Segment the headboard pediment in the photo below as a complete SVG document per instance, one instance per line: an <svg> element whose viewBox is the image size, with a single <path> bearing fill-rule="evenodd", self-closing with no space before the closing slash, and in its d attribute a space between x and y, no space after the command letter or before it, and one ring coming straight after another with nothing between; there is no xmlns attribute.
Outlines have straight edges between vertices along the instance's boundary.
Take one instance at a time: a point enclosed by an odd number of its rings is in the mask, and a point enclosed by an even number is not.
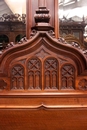
<svg viewBox="0 0 87 130"><path fill-rule="evenodd" d="M43 90L47 89L48 90L60 90L65 89L63 90L71 89L71 90L79 88L75 85L77 85L78 78L78 74L79 76L83 73L84 76L84 72L86 69L86 59L85 57L80 50L69 45L61 42L57 39L50 36L48 32L40 31L42 32L39 32L33 37L29 40L21 44L15 45L12 47L5 49L0 58L0 79L5 81L7 84L8 91L9 90L28 90ZM66 81L68 80L68 77L70 81ZM49 81L52 80L52 82Z"/></svg>

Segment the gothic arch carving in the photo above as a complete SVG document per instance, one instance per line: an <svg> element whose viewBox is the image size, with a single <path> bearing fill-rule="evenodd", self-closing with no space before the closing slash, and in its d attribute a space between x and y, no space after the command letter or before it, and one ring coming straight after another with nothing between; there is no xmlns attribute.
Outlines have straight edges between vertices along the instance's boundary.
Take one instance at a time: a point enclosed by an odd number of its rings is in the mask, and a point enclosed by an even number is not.
<svg viewBox="0 0 87 130"><path fill-rule="evenodd" d="M59 72L58 67L58 60L57 59L53 57L48 57L50 58L45 59L44 64L44 89L58 89L58 70Z"/></svg>
<svg viewBox="0 0 87 130"><path fill-rule="evenodd" d="M7 71L6 67L7 68L8 68L11 61L16 58L18 57L20 58L22 56L27 55L35 51L43 45L49 50L52 52L56 53L57 55L61 55L72 59L72 61L74 61L78 69L77 72L78 70L78 74L80 74L87 68L86 63L86 59L84 55L78 50L71 46L62 44L62 43L50 37L48 33L37 33L33 38L26 42L20 45L16 45L11 48L10 48L6 50L5 50L0 59L0 67L1 65L0 69L3 70L5 70L5 74ZM4 63L4 67L3 65Z"/></svg>
<svg viewBox="0 0 87 130"><path fill-rule="evenodd" d="M34 57L30 58L27 62L27 69L26 67L27 71L28 83L28 89L42 89L42 83L41 85L42 79L42 65L40 60L38 59L40 58Z"/></svg>
<svg viewBox="0 0 87 130"><path fill-rule="evenodd" d="M34 91L41 90L44 92L43 90L58 90L55 92L59 92L61 89L64 90L70 89L71 90L75 89L75 79L77 82L78 75L82 75L80 74L83 73L83 75L87 75L86 68L86 59L82 53L82 52L78 50L71 46L65 45L60 42L59 41L52 38L51 37L47 32L40 32L38 33L28 41L27 41L22 44L13 46L12 48L8 48L7 50L3 51L3 53L4 54L0 55L0 76L2 79L2 80L6 79L8 85L11 90L15 89L19 90L22 89L28 91L28 92L32 90ZM69 85L69 86L66 85L65 89L64 88L61 82L66 83L67 77L61 76L60 72L61 66L65 63L71 63L73 67L74 65L77 77L75 77L70 75L69 81L67 81ZM8 69L13 67L13 64L19 64L24 66L22 66L24 69L24 77L22 74L22 78L18 78L20 83L21 83L22 87L21 87L17 85L18 83L17 76L13 76L12 71L11 74L11 81L9 78ZM28 67L30 65L32 60L36 60L39 65L39 68L37 68L37 64L35 64L35 65L37 69L35 71ZM45 68L47 62L50 66L49 68ZM52 68L51 61L54 60L54 65ZM32 84L30 83L31 81L32 83ZM56 62L56 66L55 64ZM60 79L61 77L61 81Z"/></svg>
<svg viewBox="0 0 87 130"><path fill-rule="evenodd" d="M12 90L17 89L25 89L24 85L25 87L25 80L24 82L25 78L24 79L25 75L25 71L23 66L19 64L17 64L13 66L11 70L11 88Z"/></svg>
<svg viewBox="0 0 87 130"><path fill-rule="evenodd" d="M71 64L64 64L61 69L61 89L75 89L75 74L76 76L75 67Z"/></svg>

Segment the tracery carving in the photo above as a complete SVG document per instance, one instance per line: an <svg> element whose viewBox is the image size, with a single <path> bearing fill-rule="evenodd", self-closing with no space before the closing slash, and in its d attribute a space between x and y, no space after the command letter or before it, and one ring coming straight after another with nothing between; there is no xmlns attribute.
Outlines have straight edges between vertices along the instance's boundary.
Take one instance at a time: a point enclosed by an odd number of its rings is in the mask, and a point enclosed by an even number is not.
<svg viewBox="0 0 87 130"><path fill-rule="evenodd" d="M19 61L21 64L25 64L26 59L23 59Z"/></svg>
<svg viewBox="0 0 87 130"><path fill-rule="evenodd" d="M61 73L61 87L62 85L61 89L74 89L75 79L75 70L73 66L69 64L68 65L64 65L62 68Z"/></svg>
<svg viewBox="0 0 87 130"><path fill-rule="evenodd" d="M24 89L24 68L20 65L16 65L12 68L11 75L11 89Z"/></svg>
<svg viewBox="0 0 87 130"><path fill-rule="evenodd" d="M62 64L68 61L67 58L68 57L59 57L58 55L58 60L60 63L61 64Z"/></svg>
<svg viewBox="0 0 87 130"><path fill-rule="evenodd" d="M7 85L7 83L2 79L0 79L0 88L1 90L6 89Z"/></svg>
<svg viewBox="0 0 87 130"><path fill-rule="evenodd" d="M42 59L46 56L50 54L48 53L43 49L41 49L37 54L36 52L36 56L42 58Z"/></svg>
<svg viewBox="0 0 87 130"><path fill-rule="evenodd" d="M81 79L78 84L79 89L82 90L87 90L87 79Z"/></svg>
<svg viewBox="0 0 87 130"><path fill-rule="evenodd" d="M37 58L33 58L29 60L28 63L28 89L41 89L41 63L39 59Z"/></svg>
<svg viewBox="0 0 87 130"><path fill-rule="evenodd" d="M45 73L44 71L45 79L45 85L44 89L58 89L58 85L57 81L58 77L58 63L57 59L53 58L50 58L46 59L46 60L44 64L44 69Z"/></svg>

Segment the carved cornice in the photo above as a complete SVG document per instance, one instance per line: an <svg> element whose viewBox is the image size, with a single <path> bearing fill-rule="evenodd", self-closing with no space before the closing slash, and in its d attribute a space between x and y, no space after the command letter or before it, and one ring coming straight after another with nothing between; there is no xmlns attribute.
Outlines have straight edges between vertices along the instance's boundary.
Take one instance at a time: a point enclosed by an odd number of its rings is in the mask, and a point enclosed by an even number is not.
<svg viewBox="0 0 87 130"><path fill-rule="evenodd" d="M6 96L0 96L1 100L0 101L0 109L22 109L37 110L52 110L57 109L55 110L62 109L87 109L87 94L85 95L86 94L82 95L84 94L78 96L78 94L74 95L76 94L71 95L73 94L69 93L69 96L66 92L65 97L61 92L60 96L57 96L58 94L57 95L50 93L50 97L48 93L47 94L46 96L44 93L44 97L42 92L42 96L39 92L40 98L38 102L38 100L39 96L37 94L35 98L35 94L33 94L34 96L27 95L23 96L25 95L14 96L14 92L11 97L9 94ZM3 97L4 99L3 104L2 101ZM30 100L30 99L32 98L32 104ZM55 103L53 103L54 99L55 97ZM44 102L41 101L45 100L44 101ZM15 101L16 99L16 103Z"/></svg>

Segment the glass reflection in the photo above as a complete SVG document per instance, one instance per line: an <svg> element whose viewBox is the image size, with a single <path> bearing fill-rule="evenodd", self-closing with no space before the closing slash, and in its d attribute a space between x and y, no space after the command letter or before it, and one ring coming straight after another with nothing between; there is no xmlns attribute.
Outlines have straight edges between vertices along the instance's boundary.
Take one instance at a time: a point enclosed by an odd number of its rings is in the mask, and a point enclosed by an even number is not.
<svg viewBox="0 0 87 130"><path fill-rule="evenodd" d="M26 0L0 0L0 21L22 21L23 20L24 22L26 15Z"/></svg>
<svg viewBox="0 0 87 130"><path fill-rule="evenodd" d="M87 0L59 0L59 12L60 28L60 35L64 37L64 38L68 35L70 34L78 39L80 40L78 41L82 43L81 44L87 48L87 25L86 27L87 23Z"/></svg>
<svg viewBox="0 0 87 130"><path fill-rule="evenodd" d="M26 20L26 0L0 0L0 50L7 48L13 45L14 44L20 43L18 42L22 39L23 39L24 36L25 38L26 30L26 24L25 26Z"/></svg>
<svg viewBox="0 0 87 130"><path fill-rule="evenodd" d="M59 17L60 19L67 18L65 19L70 19L70 18L75 21L83 21L83 17L85 21L87 24L87 1L86 0L82 1L84 0L59 0Z"/></svg>
<svg viewBox="0 0 87 130"><path fill-rule="evenodd" d="M71 34L75 36L82 42L84 37L86 42L87 42L87 26L86 28L87 20L87 13L86 15L87 9L87 0L58 0L59 2L59 12L60 28L60 36L64 36L64 37L69 34ZM5 34L8 38L9 36L9 41L12 42L18 41L25 36L26 30L25 25L24 25L26 22L26 0L0 0L0 23L1 25L0 30L5 32L2 33ZM72 23L73 24L74 21L74 24L81 24L83 30L79 30L81 31L79 33L77 28L77 31L74 27L74 32L71 28L72 26L68 29L67 26L68 25ZM12 32L15 32L15 36L14 34L12 38L10 35L11 34L6 34L6 31L8 31L10 30L12 36ZM16 22L25 23L23 24L18 25L18 23L15 25L13 25L11 24ZM3 24L1 24L5 22L12 23L10 24L6 25L6 27L4 27L5 25ZM18 35L22 37L19 38L18 36L18 40L15 40ZM66 30L63 29L65 28ZM85 27L85 31L84 29ZM18 34L17 32L18 30Z"/></svg>

